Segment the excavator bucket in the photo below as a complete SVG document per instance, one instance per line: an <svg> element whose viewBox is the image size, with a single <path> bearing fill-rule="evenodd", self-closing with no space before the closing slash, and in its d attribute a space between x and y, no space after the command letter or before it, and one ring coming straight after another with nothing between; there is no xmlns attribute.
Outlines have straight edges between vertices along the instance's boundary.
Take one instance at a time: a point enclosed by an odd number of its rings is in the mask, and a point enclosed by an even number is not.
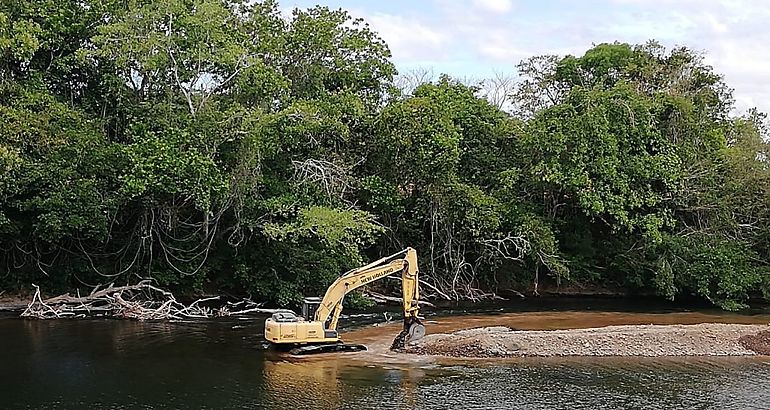
<svg viewBox="0 0 770 410"><path fill-rule="evenodd" d="M426 333L425 325L424 327L418 318L405 318L404 323L404 329L397 335L392 344L391 349L395 351L402 350L407 345L422 338Z"/></svg>
<svg viewBox="0 0 770 410"><path fill-rule="evenodd" d="M408 330L408 334L405 341L405 344L421 339L425 336L426 332L425 326L419 323L413 323Z"/></svg>

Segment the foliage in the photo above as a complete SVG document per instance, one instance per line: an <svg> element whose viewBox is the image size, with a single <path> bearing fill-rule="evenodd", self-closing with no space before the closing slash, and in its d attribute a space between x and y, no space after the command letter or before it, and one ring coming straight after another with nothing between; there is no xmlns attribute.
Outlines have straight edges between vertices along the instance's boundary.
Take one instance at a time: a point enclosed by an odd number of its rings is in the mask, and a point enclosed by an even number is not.
<svg viewBox="0 0 770 410"><path fill-rule="evenodd" d="M597 89L588 91L578 88L570 92L564 102L539 112L528 124L529 130L521 142L523 150L528 153L526 168L532 172L531 178L537 189L552 192L552 208L567 204L577 207L593 218L606 219L613 226L627 230L640 229L644 234L659 240L660 230L667 222L669 210L665 203L681 178L680 159L675 153L674 145L660 132L656 123L654 102L637 94L628 85L620 84L607 90Z"/></svg>
<svg viewBox="0 0 770 410"><path fill-rule="evenodd" d="M668 298L695 296L730 310L743 307L750 299L770 295L770 212L767 119L756 110L735 117L729 88L700 55L684 47L668 50L657 44L599 43L580 56L534 56L518 65L520 78L508 96L444 76L416 85L407 96L394 91L396 70L386 43L364 22L345 11L319 6L285 15L276 1L214 0L22 0L0 3L0 267L0 283L23 287L34 281L63 289L146 277L188 293L225 290L283 306L297 305L304 295L320 294L339 274L372 258L413 245L420 254L422 278L449 297L474 299L509 288L536 293L565 284L655 293ZM348 303L365 305L358 295ZM494 104L480 96L494 95Z"/></svg>

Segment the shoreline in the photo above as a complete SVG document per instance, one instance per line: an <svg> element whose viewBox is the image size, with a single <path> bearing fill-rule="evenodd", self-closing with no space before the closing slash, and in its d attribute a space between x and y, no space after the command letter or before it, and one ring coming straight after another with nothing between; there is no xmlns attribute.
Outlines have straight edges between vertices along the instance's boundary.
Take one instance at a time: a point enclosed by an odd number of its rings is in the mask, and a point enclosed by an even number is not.
<svg viewBox="0 0 770 410"><path fill-rule="evenodd" d="M13 313L21 313L26 309L30 302L30 297L25 298L20 295L6 295L2 294L4 295L0 295L0 312Z"/></svg>

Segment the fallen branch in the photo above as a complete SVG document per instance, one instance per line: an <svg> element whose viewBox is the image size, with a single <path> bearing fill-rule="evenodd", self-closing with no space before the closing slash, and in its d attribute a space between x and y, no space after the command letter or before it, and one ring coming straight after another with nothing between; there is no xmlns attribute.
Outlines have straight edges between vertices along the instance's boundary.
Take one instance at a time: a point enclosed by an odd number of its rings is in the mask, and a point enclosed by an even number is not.
<svg viewBox="0 0 770 410"><path fill-rule="evenodd" d="M522 293L514 289L507 289L506 291L513 294L514 295L521 299L526 299L526 296Z"/></svg>
<svg viewBox="0 0 770 410"><path fill-rule="evenodd" d="M364 295L378 303L394 302L399 304L403 304L403 298L389 296L381 294L376 292L370 291L365 291ZM419 306L425 306L435 308L435 305L427 301L419 300L418 303Z"/></svg>
<svg viewBox="0 0 770 410"><path fill-rule="evenodd" d="M252 309L247 309L239 311L231 312L228 314L231 316L235 315L239 315L253 313L264 313L271 314L281 312L289 312L293 313L293 311L286 309L275 309L255 308L250 308Z"/></svg>
<svg viewBox="0 0 770 410"><path fill-rule="evenodd" d="M453 300L453 299L433 285L421 279L418 280L418 281L420 285L427 287L435 292L444 299L449 301ZM402 281L404 280L400 277L396 276L389 276L388 278L396 279L397 280Z"/></svg>
<svg viewBox="0 0 770 410"><path fill-rule="evenodd" d="M231 316L252 313L275 313L283 309L262 309L260 304L249 301L242 301L234 304L229 303L216 309L203 305L208 302L219 301L219 296L199 299L188 305L178 302L172 293L151 284L147 279L136 284L115 287L113 283L104 288L97 287L87 296L74 296L66 294L46 299L42 298L39 286L33 284L35 292L30 302L20 317L42 319L67 318L77 318L93 316L143 320L187 319Z"/></svg>

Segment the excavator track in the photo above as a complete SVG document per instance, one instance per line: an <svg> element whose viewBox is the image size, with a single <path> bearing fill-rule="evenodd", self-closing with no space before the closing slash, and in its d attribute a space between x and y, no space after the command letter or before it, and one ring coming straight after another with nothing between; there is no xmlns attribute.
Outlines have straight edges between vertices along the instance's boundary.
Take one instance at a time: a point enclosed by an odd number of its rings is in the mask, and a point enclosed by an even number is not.
<svg viewBox="0 0 770 410"><path fill-rule="evenodd" d="M327 344L309 345L293 348L288 352L292 355L305 355L338 352L355 352L368 350L365 345L357 344L335 343Z"/></svg>

